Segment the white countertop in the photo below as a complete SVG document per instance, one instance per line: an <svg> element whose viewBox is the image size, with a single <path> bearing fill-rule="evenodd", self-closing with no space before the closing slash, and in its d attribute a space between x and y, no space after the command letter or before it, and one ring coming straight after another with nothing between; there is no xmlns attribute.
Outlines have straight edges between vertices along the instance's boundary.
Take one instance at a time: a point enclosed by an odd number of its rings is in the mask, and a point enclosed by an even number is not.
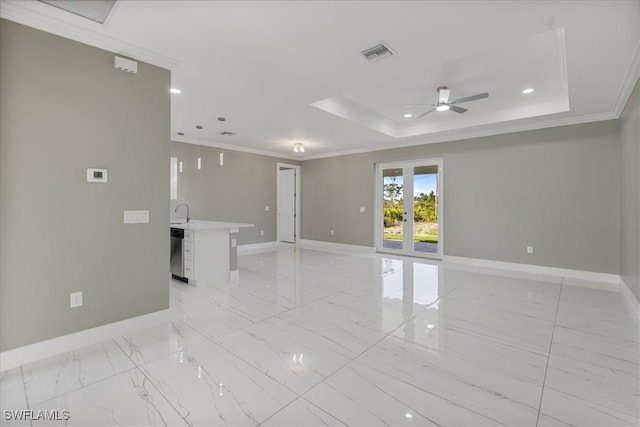
<svg viewBox="0 0 640 427"><path fill-rule="evenodd" d="M254 224L239 223L227 222L213 221L201 220L191 220L187 223L185 222L175 223L171 223L170 226L172 228L177 228L196 231L200 230L205 231L238 229L244 227L253 227Z"/></svg>

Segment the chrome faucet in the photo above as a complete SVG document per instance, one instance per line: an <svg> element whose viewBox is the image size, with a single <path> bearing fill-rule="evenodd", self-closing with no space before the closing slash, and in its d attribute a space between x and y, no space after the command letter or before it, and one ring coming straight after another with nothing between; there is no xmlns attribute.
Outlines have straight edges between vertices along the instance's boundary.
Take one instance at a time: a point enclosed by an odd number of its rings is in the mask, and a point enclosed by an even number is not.
<svg viewBox="0 0 640 427"><path fill-rule="evenodd" d="M189 207L187 203L181 203L177 205L174 211L176 214L180 206L185 206L186 208L187 215L186 216L186 222L188 223L190 220L189 211Z"/></svg>

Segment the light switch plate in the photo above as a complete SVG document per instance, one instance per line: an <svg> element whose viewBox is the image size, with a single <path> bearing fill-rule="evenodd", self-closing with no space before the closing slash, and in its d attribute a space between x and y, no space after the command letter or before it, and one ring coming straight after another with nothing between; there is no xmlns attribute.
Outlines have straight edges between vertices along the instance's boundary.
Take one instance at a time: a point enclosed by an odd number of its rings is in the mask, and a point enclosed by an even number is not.
<svg viewBox="0 0 640 427"><path fill-rule="evenodd" d="M149 210L124 210L124 224L130 224L149 223Z"/></svg>

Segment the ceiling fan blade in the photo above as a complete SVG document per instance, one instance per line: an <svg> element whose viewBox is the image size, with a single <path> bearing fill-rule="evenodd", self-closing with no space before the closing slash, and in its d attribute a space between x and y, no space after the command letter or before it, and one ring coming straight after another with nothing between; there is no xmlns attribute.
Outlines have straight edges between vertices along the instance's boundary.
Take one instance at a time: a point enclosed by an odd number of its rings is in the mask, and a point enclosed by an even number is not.
<svg viewBox="0 0 640 427"><path fill-rule="evenodd" d="M460 98L449 103L449 104L453 104L460 103L468 102L489 97L489 94L485 92L486 93L482 93L471 96Z"/></svg>
<svg viewBox="0 0 640 427"><path fill-rule="evenodd" d="M403 108L423 107L424 106L435 106L435 104L412 104L410 105L404 105Z"/></svg>
<svg viewBox="0 0 640 427"><path fill-rule="evenodd" d="M453 105L449 105L449 110L461 114L467 111L469 111L465 108L460 107Z"/></svg>
<svg viewBox="0 0 640 427"><path fill-rule="evenodd" d="M436 110L434 109L436 108L432 108L421 114L415 117L415 119L418 119L423 117Z"/></svg>
<svg viewBox="0 0 640 427"><path fill-rule="evenodd" d="M451 91L447 89L441 89L438 91L439 95L439 103L447 103L449 99Z"/></svg>

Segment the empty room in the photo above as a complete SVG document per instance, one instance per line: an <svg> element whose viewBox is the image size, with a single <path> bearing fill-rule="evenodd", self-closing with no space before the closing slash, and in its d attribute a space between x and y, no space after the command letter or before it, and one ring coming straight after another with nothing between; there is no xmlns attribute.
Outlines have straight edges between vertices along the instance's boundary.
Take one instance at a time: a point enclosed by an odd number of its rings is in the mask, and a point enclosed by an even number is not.
<svg viewBox="0 0 640 427"><path fill-rule="evenodd" d="M640 0L577 1L426 1L0 0L0 426L21 426L586 426L599 427L640 426Z"/></svg>

